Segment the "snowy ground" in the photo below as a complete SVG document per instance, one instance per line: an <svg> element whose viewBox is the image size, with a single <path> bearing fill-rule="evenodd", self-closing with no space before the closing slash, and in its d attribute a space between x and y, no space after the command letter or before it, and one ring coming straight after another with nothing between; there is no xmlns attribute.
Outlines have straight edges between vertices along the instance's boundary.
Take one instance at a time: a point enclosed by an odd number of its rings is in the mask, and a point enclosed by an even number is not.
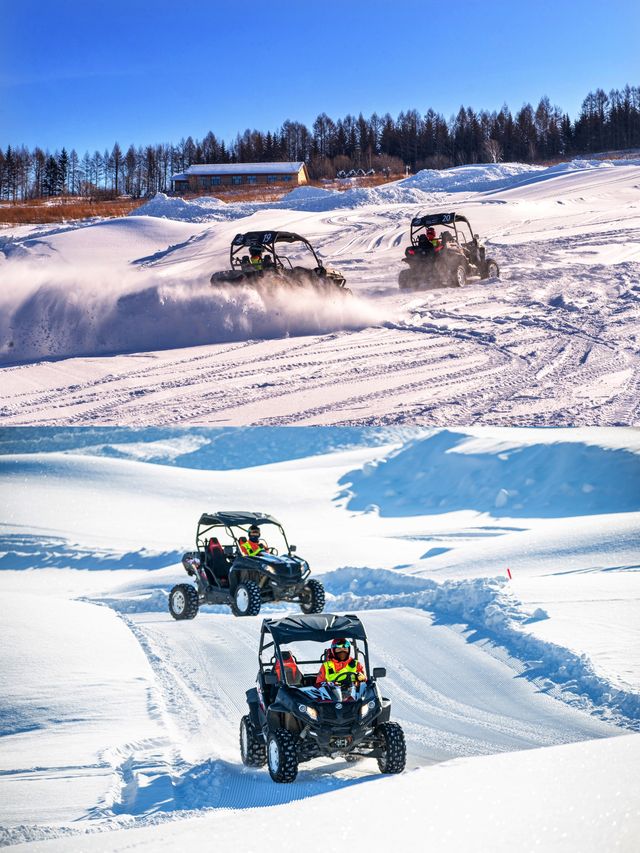
<svg viewBox="0 0 640 853"><path fill-rule="evenodd" d="M132 217L80 225L5 229L0 236L2 404L0 415L4 424L402 424L613 425L637 423L640 400L639 325L640 317L640 166L638 161L582 161L546 169L509 164L424 172L396 184L341 193L300 187L275 205L225 204L212 198L190 203L158 196ZM210 273L228 265L228 245L237 231L275 227L298 231L311 239L327 262L345 274L356 298L331 300L241 288L230 293L211 290ZM396 288L410 218L421 210L464 212L502 266L502 280L406 295Z"/></svg>
<svg viewBox="0 0 640 853"><path fill-rule="evenodd" d="M300 831L342 808L368 828L371 849L429 844L436 850L634 850L640 830L639 796L640 722L640 436L636 430L514 430L398 431L288 430L269 432L263 465L254 468L256 441L253 431L99 430L88 432L33 430L28 448L19 431L8 431L0 444L0 586L3 604L0 706L0 840L36 850L157 850L198 845L213 837L219 850L299 847ZM166 593L173 583L187 579L178 562L202 510L249 506L275 513L328 589L328 609L360 613L370 637L374 664L388 667L384 688L408 737L408 770L401 778L382 778L370 760L355 765L319 760L303 766L296 784L276 786L265 770L249 771L240 765L236 733L247 688L254 682L259 618L235 619L223 608L207 608L191 623L175 623L166 611Z"/></svg>

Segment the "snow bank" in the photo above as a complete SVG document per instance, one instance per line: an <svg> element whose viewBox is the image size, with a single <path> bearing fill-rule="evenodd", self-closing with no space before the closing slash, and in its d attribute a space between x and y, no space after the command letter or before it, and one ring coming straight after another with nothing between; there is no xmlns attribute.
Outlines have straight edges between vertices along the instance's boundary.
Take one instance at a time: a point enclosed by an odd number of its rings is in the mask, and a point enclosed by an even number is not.
<svg viewBox="0 0 640 853"><path fill-rule="evenodd" d="M546 518L636 511L640 509L640 454L572 442L544 443L492 451L490 444L473 453L463 447L469 440L465 434L443 430L434 435L411 442L384 459L367 464L361 470L350 472L340 480L348 509L363 511L376 507L382 516L421 515L466 510L491 513L495 517L531 517Z"/></svg>
<svg viewBox="0 0 640 853"><path fill-rule="evenodd" d="M482 193L514 188L531 180L540 181L574 172L640 164L640 160L575 160L549 167L518 163L476 164L441 170L422 170L408 178L374 187L354 187L343 191L304 186L293 190L278 201L225 203L213 197L201 197L190 201L160 193L130 215L156 216L192 222L222 221L240 218L265 209L284 209L305 212L321 212L372 205L405 204L425 205L443 203L445 193Z"/></svg>
<svg viewBox="0 0 640 853"><path fill-rule="evenodd" d="M212 287L197 277L167 280L154 276L153 271L121 271L116 275L101 266L72 267L51 263L46 267L24 264L10 266L11 286L0 294L0 364L38 360L44 358L158 350L256 338L274 338L362 328L382 321L382 310L355 297L347 298L336 292L326 294L317 289L290 289L270 287L268 283L255 286Z"/></svg>
<svg viewBox="0 0 640 853"><path fill-rule="evenodd" d="M475 641L484 637L504 648L516 660L524 663L522 674L536 681L541 690L552 691L559 690L558 697L611 722L640 731L640 694L621 689L596 673L589 658L554 643L537 638L526 630L527 623L546 618L546 614L540 607L525 613L520 604L509 592L509 582L504 578L481 578L439 582L424 578L417 578L383 570L345 568L323 575L323 581L330 597L326 611L341 612L402 607L413 607L432 612L438 621L450 624L462 624L473 630Z"/></svg>

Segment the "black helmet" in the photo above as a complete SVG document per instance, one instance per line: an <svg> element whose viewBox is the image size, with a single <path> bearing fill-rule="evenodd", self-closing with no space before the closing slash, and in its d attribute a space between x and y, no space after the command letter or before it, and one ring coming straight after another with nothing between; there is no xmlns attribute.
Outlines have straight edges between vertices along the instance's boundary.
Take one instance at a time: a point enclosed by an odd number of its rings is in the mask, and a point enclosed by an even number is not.
<svg viewBox="0 0 640 853"><path fill-rule="evenodd" d="M253 245L251 246L250 247L250 254L253 256L261 254L263 250L261 246Z"/></svg>

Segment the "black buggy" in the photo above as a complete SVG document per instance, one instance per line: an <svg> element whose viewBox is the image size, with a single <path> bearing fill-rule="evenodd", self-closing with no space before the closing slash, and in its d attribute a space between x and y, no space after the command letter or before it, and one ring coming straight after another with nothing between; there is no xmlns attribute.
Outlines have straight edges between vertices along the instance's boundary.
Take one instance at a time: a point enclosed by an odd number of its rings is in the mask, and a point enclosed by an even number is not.
<svg viewBox="0 0 640 853"><path fill-rule="evenodd" d="M215 286L231 284L267 284L303 286L311 287L324 293L350 294L350 290L345 287L345 277L335 270L325 267L308 240L296 233L273 230L249 232L235 235L230 250L230 270L213 273L209 282Z"/></svg>
<svg viewBox="0 0 640 853"><path fill-rule="evenodd" d="M408 267L401 270L398 281L400 289L416 289L432 287L452 286L463 287L469 278L493 279L499 277L499 268L496 261L488 255L477 234L473 234L470 223L466 217L455 213L439 213L414 217L411 222L411 245L406 248L404 260ZM431 228L435 232L436 246L426 237Z"/></svg>
<svg viewBox="0 0 640 853"><path fill-rule="evenodd" d="M321 756L355 761L359 758L375 757L382 774L402 773L406 762L406 748L403 730L397 722L390 722L390 700L382 696L377 681L386 675L384 667L370 670L367 638L361 621L354 615L323 614L263 620L258 657L259 667L256 686L246 692L249 713L242 717L240 728L240 747L243 764L253 767L267 766L274 782L292 782L296 778L299 763ZM316 687L316 676L332 641L339 638L349 639L354 651L352 656L362 664L366 680L358 681L354 672L342 673L343 678ZM319 655L318 643L324 648Z"/></svg>
<svg viewBox="0 0 640 853"><path fill-rule="evenodd" d="M255 512L218 512L213 514L205 513L199 518L196 534L196 550L183 554L182 561L184 569L194 580L195 586L189 583L178 584L171 589L168 604L171 615L177 620L194 619L201 604L227 604L236 616L258 615L263 602L287 601L299 603L303 613L318 613L323 610L325 599L324 587L319 581L309 578L310 572L308 563L296 554L296 546L288 543L283 527L273 516ZM248 535L249 528L255 525L262 527L269 526L269 537L276 536L281 553L272 543L262 542L265 548L258 556L245 556L241 547Z"/></svg>

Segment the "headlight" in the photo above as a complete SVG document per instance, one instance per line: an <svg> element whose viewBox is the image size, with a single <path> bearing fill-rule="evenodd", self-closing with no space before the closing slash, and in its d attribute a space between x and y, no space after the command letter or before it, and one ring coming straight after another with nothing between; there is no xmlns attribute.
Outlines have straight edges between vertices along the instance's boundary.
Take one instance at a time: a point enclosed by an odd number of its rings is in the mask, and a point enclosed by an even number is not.
<svg viewBox="0 0 640 853"><path fill-rule="evenodd" d="M360 712L361 719L364 719L375 707L376 703L372 700L366 704L361 707Z"/></svg>
<svg viewBox="0 0 640 853"><path fill-rule="evenodd" d="M308 715L312 720L317 720L318 716L317 712L314 708L307 706L303 704L298 704L298 710L302 713Z"/></svg>

